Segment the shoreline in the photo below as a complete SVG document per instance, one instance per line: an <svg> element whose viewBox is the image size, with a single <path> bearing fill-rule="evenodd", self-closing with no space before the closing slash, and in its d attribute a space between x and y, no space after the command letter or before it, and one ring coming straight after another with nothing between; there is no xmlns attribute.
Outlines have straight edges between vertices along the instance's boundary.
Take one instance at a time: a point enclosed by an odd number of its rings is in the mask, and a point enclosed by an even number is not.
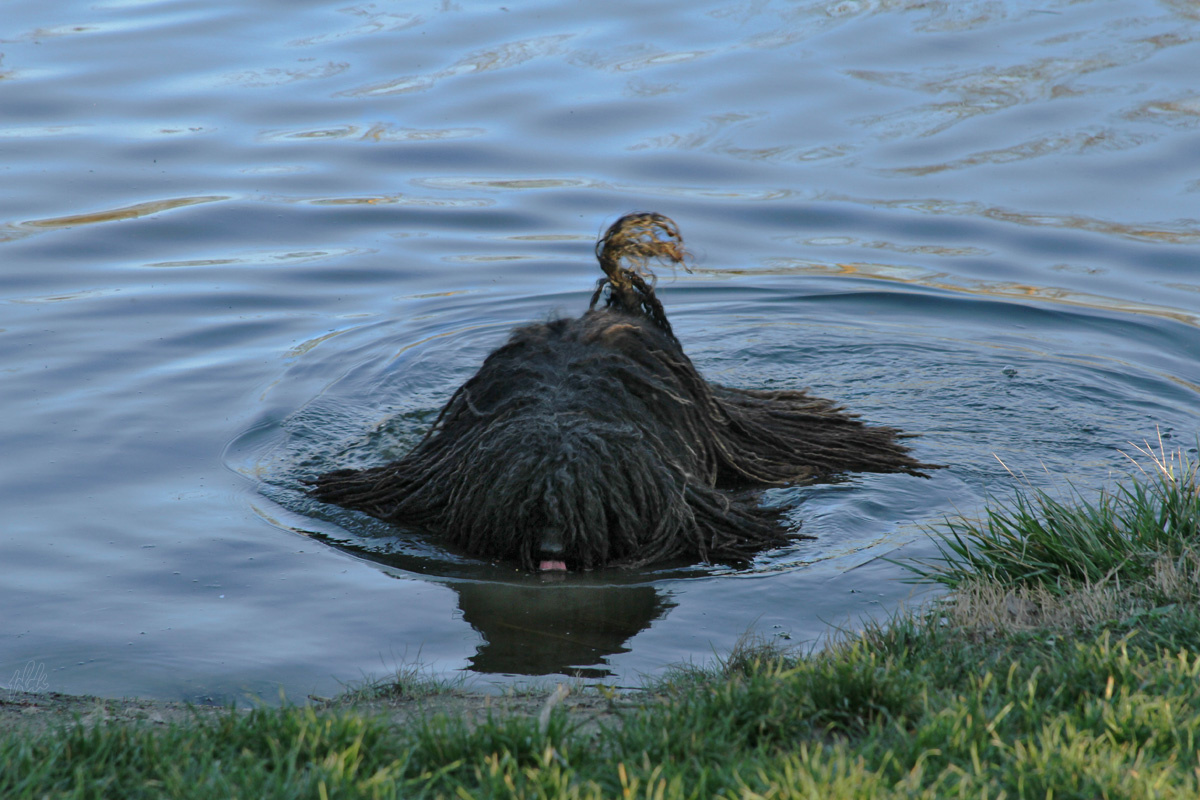
<svg viewBox="0 0 1200 800"><path fill-rule="evenodd" d="M332 698L311 697L300 703L223 706L195 705L186 702L133 697L113 698L52 692L30 692L0 688L0 736L12 731L37 733L79 723L90 726L113 722L162 726L214 719L227 713L244 714L259 708L274 710L311 708L319 712L346 712L386 717L395 724L443 714L476 723L489 716L540 716L554 710L585 726L614 720L618 709L634 705L645 688L608 693L590 684L574 684L568 677L553 687L524 687L497 693L487 693L405 680L402 685L408 687L406 691L352 690Z"/></svg>
<svg viewBox="0 0 1200 800"><path fill-rule="evenodd" d="M630 692L587 683L485 696L411 672L306 705L234 710L137 699L113 700L48 693L0 692L0 796L90 798L103 785L108 796L389 798L432 797L828 797L832 800L985 797L1200 797L1200 570L1200 494L1195 463L1163 459L1159 475L1133 477L1091 502L1075 496L1068 504L1033 489L976 521L951 521L941 533L942 562L909 566L920 578L951 590L921 609L903 612L809 654L748 640L709 668L683 666Z"/></svg>

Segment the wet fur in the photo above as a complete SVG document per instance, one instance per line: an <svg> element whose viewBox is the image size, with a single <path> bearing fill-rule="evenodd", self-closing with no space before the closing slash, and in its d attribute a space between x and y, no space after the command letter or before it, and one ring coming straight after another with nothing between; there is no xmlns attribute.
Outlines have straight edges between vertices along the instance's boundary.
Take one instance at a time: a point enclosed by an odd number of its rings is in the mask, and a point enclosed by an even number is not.
<svg viewBox="0 0 1200 800"><path fill-rule="evenodd" d="M340 470L320 476L311 489L315 497L406 526L436 531L467 552L536 569L540 559L554 557L577 571L610 565L635 566L676 558L739 562L797 536L782 524L778 511L761 506L751 488L804 483L846 471L921 473L927 466L912 459L893 428L867 426L829 401L798 391L750 391L705 382L677 341L645 273L610 263L606 268L607 308L590 310L582 316L520 327L447 402L430 434L406 456L387 465L361 470Z"/></svg>

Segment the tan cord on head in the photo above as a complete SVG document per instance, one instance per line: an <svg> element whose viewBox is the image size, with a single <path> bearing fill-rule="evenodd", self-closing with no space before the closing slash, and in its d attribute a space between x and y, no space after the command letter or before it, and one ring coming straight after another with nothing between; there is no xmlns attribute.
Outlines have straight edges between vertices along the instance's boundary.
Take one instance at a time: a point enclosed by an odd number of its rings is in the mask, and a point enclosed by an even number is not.
<svg viewBox="0 0 1200 800"><path fill-rule="evenodd" d="M596 254L603 270L614 287L623 290L630 288L629 275L637 275L652 286L655 280L653 274L647 267L648 262L654 259L661 259L687 269L685 262L687 256L678 227L669 217L653 212L640 212L626 215L615 221L596 245ZM621 269L622 260L629 262L629 268Z"/></svg>
<svg viewBox="0 0 1200 800"><path fill-rule="evenodd" d="M654 292L656 277L648 267L649 262L656 259L680 266L690 272L685 262L688 256L677 225L669 217L653 212L639 212L625 215L612 224L596 245L596 255L606 277L599 281L589 307L594 307L605 287L609 287L608 305L631 313L642 312L674 339L673 333L664 311Z"/></svg>

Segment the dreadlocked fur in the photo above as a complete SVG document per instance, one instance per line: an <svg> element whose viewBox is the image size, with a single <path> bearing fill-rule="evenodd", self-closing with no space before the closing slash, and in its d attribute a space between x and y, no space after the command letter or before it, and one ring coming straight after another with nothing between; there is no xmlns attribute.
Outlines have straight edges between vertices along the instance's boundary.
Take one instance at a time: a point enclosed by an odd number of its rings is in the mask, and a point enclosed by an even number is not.
<svg viewBox="0 0 1200 800"><path fill-rule="evenodd" d="M607 565L636 566L674 558L739 561L793 538L775 509L761 507L751 489L809 482L841 472L901 472L924 477L921 470L934 467L911 459L897 429L866 426L832 402L797 391L752 391L707 383L681 349L654 290L654 278L645 265L654 258L682 265L686 255L675 222L657 213L628 214L613 224L596 247L604 274L584 316L520 327L451 398L426 438L402 459L375 468L329 472L314 480L314 497L403 525L437 532L470 554L515 562L527 569L591 569Z"/></svg>

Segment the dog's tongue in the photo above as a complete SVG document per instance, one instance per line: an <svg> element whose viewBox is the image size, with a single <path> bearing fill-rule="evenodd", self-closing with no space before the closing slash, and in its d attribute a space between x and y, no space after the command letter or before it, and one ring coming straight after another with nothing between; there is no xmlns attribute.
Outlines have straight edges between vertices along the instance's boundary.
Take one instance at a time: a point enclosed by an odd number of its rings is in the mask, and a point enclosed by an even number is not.
<svg viewBox="0 0 1200 800"><path fill-rule="evenodd" d="M552 571L566 571L567 569L565 562L558 560L542 560L539 564L539 571L545 572Z"/></svg>

